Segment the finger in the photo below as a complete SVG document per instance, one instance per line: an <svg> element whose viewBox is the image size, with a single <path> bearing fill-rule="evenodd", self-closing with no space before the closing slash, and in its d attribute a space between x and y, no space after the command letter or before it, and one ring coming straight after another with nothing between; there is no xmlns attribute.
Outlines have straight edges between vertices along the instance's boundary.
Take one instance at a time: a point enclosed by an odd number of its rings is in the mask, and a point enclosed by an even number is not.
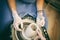
<svg viewBox="0 0 60 40"><path fill-rule="evenodd" d="M19 31L23 31L19 28L19 24L13 24L15 29L15 30Z"/></svg>
<svg viewBox="0 0 60 40"><path fill-rule="evenodd" d="M40 23L41 26L44 26L45 25L45 21L43 19Z"/></svg>
<svg viewBox="0 0 60 40"><path fill-rule="evenodd" d="M34 40L38 40L38 36L37 35L34 39Z"/></svg>
<svg viewBox="0 0 60 40"><path fill-rule="evenodd" d="M43 36L41 32L37 31L37 32L39 36L40 39L41 37L41 40L46 40L44 36Z"/></svg>

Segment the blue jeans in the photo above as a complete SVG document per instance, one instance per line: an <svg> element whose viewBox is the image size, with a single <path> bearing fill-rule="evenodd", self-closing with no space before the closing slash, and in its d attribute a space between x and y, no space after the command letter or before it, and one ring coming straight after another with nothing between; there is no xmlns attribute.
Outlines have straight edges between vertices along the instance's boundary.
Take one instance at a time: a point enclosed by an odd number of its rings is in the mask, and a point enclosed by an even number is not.
<svg viewBox="0 0 60 40"><path fill-rule="evenodd" d="M17 9L16 7L18 13L20 17L24 17L26 15L30 15L34 18L38 17L37 16L37 11L35 3L31 3L29 4L16 0L16 5Z"/></svg>

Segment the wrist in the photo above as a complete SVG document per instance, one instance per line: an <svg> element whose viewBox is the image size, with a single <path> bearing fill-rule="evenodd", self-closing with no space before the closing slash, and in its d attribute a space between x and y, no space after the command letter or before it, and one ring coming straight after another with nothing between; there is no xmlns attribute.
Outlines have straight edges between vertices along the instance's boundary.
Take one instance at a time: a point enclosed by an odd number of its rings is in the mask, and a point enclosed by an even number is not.
<svg viewBox="0 0 60 40"><path fill-rule="evenodd" d="M45 18L43 15L43 11L45 10L38 10L37 13L37 17L42 20L42 19L46 19Z"/></svg>
<svg viewBox="0 0 60 40"><path fill-rule="evenodd" d="M43 10L44 9L40 10L37 10L37 12L42 12Z"/></svg>
<svg viewBox="0 0 60 40"><path fill-rule="evenodd" d="M37 16L43 16L43 10L38 10L37 12Z"/></svg>
<svg viewBox="0 0 60 40"><path fill-rule="evenodd" d="M13 17L19 16L18 15L17 11L12 9L12 13Z"/></svg>

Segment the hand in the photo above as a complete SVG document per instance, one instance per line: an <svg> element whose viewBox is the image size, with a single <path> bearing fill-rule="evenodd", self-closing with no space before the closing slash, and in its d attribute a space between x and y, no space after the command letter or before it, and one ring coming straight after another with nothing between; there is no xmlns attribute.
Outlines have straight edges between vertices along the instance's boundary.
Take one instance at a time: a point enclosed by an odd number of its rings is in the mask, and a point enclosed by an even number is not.
<svg viewBox="0 0 60 40"><path fill-rule="evenodd" d="M37 25L40 26L40 27L45 25L45 17L43 16L43 12L39 12L41 13L38 13L37 18Z"/></svg>
<svg viewBox="0 0 60 40"><path fill-rule="evenodd" d="M13 28L14 26L15 30L20 31L22 31L21 28L23 28L22 24L22 20L21 17L19 17L16 11L13 11L13 19L14 17ZM20 29L19 27L19 25L21 25Z"/></svg>

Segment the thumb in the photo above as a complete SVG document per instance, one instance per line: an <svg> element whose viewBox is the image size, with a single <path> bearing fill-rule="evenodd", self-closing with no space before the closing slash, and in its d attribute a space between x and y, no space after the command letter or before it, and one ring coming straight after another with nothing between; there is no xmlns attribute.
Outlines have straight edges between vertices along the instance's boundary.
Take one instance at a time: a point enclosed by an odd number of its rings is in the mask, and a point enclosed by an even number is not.
<svg viewBox="0 0 60 40"><path fill-rule="evenodd" d="M13 28L14 26L15 30L19 31L23 31L19 28L19 24L13 24Z"/></svg>

